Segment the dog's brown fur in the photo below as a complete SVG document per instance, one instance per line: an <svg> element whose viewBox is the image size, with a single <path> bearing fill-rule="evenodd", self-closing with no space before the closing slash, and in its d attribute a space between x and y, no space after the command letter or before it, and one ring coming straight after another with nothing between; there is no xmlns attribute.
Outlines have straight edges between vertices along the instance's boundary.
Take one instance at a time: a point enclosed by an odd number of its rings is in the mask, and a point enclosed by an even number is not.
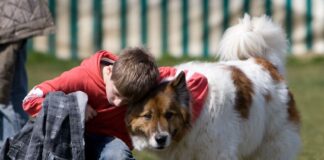
<svg viewBox="0 0 324 160"><path fill-rule="evenodd" d="M257 64L261 65L266 71L268 71L273 80L277 82L282 81L284 80L283 76L279 74L281 73L278 72L277 66L276 68L273 64L266 60L262 58L256 58L255 60Z"/></svg>
<svg viewBox="0 0 324 160"><path fill-rule="evenodd" d="M289 98L288 105L288 116L289 120L293 122L298 125L300 124L300 116L296 106L294 98L292 93L289 90L288 94Z"/></svg>
<svg viewBox="0 0 324 160"><path fill-rule="evenodd" d="M232 75L233 82L237 89L236 92L235 105L235 109L240 113L241 117L247 119L249 115L249 111L251 106L252 101L252 97L254 93L252 84L251 80L238 68L233 66L230 66L230 68Z"/></svg>

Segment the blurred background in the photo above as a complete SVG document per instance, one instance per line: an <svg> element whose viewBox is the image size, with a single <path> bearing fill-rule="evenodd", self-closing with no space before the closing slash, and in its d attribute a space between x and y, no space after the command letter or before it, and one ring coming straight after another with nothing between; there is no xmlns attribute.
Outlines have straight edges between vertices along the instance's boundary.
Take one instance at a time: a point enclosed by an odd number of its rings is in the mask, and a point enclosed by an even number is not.
<svg viewBox="0 0 324 160"><path fill-rule="evenodd" d="M224 30L229 26L238 22L238 18L242 17L244 13L248 13L254 16L260 16L265 14L272 17L274 21L280 24L286 30L287 36L291 44L290 52L293 54L324 54L324 13L323 15L324 4L324 0L213 0L48 0L49 7L57 27L56 34L48 37L38 37L33 39L29 44L30 49L47 53L52 54L59 58L72 59L84 58L89 56L100 49L105 49L117 53L125 47L142 45L148 47L156 57L160 57L165 54L169 54L178 57L184 56L205 57L214 55L216 53L218 44Z"/></svg>
<svg viewBox="0 0 324 160"><path fill-rule="evenodd" d="M324 29L324 0L318 0L194 0L48 0L48 4L56 24L56 33L47 37L37 37L29 40L28 45L29 52L27 65L30 88L45 80L50 79L79 64L81 60L92 55L98 50L105 49L117 54L125 47L136 46L143 46L148 47L157 59L159 65L174 65L191 60L200 60L215 61L215 56L220 38L226 28L238 22L238 18L242 17L245 12L253 16L269 15L285 29L290 45L287 66L287 80L297 102L297 106L301 113L302 119L302 128L301 132L303 143L303 149L300 154L299 160L324 160L324 116ZM155 156L148 153L135 151L136 158L140 160L158 160Z"/></svg>

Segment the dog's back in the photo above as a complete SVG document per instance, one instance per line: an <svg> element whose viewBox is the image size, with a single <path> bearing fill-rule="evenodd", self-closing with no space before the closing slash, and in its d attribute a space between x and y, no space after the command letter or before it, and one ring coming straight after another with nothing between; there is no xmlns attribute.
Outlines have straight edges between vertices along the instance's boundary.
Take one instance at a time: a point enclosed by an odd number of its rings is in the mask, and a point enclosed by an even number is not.
<svg viewBox="0 0 324 160"><path fill-rule="evenodd" d="M298 152L300 144L299 131L299 116L294 104L293 96L289 91L283 77L269 61L259 58L251 58L244 61L230 61L218 63L205 63L193 62L176 66L181 70L188 70L201 73L207 77L209 84L209 93L203 112L191 130L182 142L188 145L176 145L179 146L188 146L183 148L183 152L176 151L174 156L183 159L194 157L198 159L215 159L214 157L236 160L237 156L248 159L277 160L287 160L294 159ZM187 152L181 155L177 155L176 153L182 153ZM182 147L176 148L182 150ZM188 156L182 157L184 155Z"/></svg>

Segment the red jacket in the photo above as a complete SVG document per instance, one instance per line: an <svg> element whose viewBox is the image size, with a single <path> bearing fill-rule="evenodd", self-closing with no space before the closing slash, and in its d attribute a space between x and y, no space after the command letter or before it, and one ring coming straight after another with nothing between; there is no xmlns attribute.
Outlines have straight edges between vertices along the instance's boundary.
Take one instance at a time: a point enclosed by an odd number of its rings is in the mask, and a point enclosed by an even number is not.
<svg viewBox="0 0 324 160"><path fill-rule="evenodd" d="M98 115L86 123L86 133L91 133L100 135L115 136L121 139L132 149L132 146L130 138L127 132L124 119L126 111L126 106L119 106L121 107L111 106L108 102L106 94L105 84L101 75L100 62L101 58L107 58L113 61L117 60L118 56L106 51L100 51L89 58L84 60L81 65L63 73L59 76L51 80L46 81L34 87L25 98L23 102L23 107L26 112L35 117L41 109L41 105L47 93L55 91L62 91L66 93L77 91L82 91L88 94L88 104L97 111ZM193 114L194 112L193 120L195 120L199 114L204 100L207 94L208 83L205 77L198 73L194 73L187 81L189 90L191 91L193 102ZM161 78L175 76L177 72L175 68L169 67L160 67L159 69Z"/></svg>

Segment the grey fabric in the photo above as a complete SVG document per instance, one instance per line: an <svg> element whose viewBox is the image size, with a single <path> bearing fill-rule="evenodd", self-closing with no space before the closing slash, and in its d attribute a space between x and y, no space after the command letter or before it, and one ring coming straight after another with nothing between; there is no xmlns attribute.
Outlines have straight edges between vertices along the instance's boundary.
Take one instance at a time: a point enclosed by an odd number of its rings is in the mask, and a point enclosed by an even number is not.
<svg viewBox="0 0 324 160"><path fill-rule="evenodd" d="M43 104L42 110L36 118L35 120L30 120L23 128L20 132L11 139L7 139L4 146L2 148L0 154L0 158L16 160L58 159L84 160L85 158L84 154L83 125L81 122L81 115L85 114L80 112L83 111L86 105L86 100L78 100L78 98L88 98L79 92L66 95L62 92L52 92L47 95Z"/></svg>
<svg viewBox="0 0 324 160"><path fill-rule="evenodd" d="M38 35L43 35L53 33L55 29L53 21L50 13L48 7L47 1L43 0L1 0L0 3L0 43L14 42L19 40Z"/></svg>
<svg viewBox="0 0 324 160"><path fill-rule="evenodd" d="M7 138L4 142L1 148L0 155L0 159L3 160L28 160L25 158L26 152L29 146L28 144L31 138L33 129L35 124L34 125L34 120L31 120L26 123L26 124L19 132L19 133L12 138Z"/></svg>
<svg viewBox="0 0 324 160"><path fill-rule="evenodd" d="M80 113L84 113L84 114L80 114L81 116L81 122L83 129L84 127L85 121L85 113L87 105L88 99L88 98L87 94L81 91L78 91L70 94L74 95L77 99L77 102L79 107Z"/></svg>
<svg viewBox="0 0 324 160"><path fill-rule="evenodd" d="M9 98L11 87L11 83L13 79L13 75L15 68L15 66L16 54L21 47L22 43L23 42L14 42L16 43L12 43L0 44L0 103L3 104L8 104L9 102L10 96ZM0 31L1 33L1 28ZM1 24L1 20L0 22Z"/></svg>

